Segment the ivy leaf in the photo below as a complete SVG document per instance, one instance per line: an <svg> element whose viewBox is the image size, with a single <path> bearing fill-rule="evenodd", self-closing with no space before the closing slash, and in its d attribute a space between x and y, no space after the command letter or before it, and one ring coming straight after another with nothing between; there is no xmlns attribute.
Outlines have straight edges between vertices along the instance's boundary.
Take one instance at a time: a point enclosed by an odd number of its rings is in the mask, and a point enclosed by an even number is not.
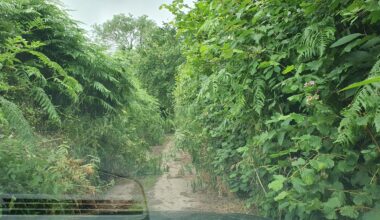
<svg viewBox="0 0 380 220"><path fill-rule="evenodd" d="M345 206L340 209L340 214L343 216L351 218L356 219L359 215L358 211L352 206Z"/></svg>
<svg viewBox="0 0 380 220"><path fill-rule="evenodd" d="M274 190L274 191L278 191L282 189L283 187L283 183L285 182L286 178L282 175L274 175L275 180L268 184L268 188Z"/></svg>
<svg viewBox="0 0 380 220"><path fill-rule="evenodd" d="M338 47L345 44L350 42L363 35L364 34L357 33L353 33L355 34L351 34L343 37L339 39L330 46L330 48L333 48Z"/></svg>

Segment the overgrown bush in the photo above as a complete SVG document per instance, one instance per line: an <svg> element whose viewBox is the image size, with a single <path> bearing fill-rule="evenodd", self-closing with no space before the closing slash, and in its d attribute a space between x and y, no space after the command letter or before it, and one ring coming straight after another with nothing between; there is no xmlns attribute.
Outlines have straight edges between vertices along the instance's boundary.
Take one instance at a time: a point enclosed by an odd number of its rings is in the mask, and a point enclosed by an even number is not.
<svg viewBox="0 0 380 220"><path fill-rule="evenodd" d="M339 90L355 82L380 74L380 33L378 27L380 20L380 6L377 1L339 0L306 1L302 0L284 1L253 1L249 0L235 1L207 0L197 1L193 8L186 8L182 0L178 0L167 6L176 16L176 26L183 42L186 61L178 75L175 94L176 102L177 143L191 152L199 169L206 170L216 176L222 176L232 191L245 198L248 204L257 206L263 215L288 219L355 219L372 210L380 199L379 175L380 125L380 96L379 84L371 84L344 91Z"/></svg>
<svg viewBox="0 0 380 220"><path fill-rule="evenodd" d="M141 82L141 85L147 92L158 100L161 114L167 120L166 125L166 132L173 132L173 127L170 122L173 117L173 92L175 85L175 77L178 67L183 61L179 43L176 37L176 30L172 25L164 24L160 27L146 16L134 17L131 15L118 14L113 16L113 18L101 24L94 25L94 32L96 40L108 48L113 48L109 45L113 45L116 50L111 52L123 62L127 63L131 70Z"/></svg>
<svg viewBox="0 0 380 220"><path fill-rule="evenodd" d="M138 173L147 161L146 153L148 146L159 142L163 133L162 122L156 101L143 90L127 66L121 64L113 57L108 55L97 45L91 43L73 20L58 6L56 1L40 0L2 0L0 4L0 75L0 138L1 164L0 171L2 175L0 183L2 193L11 190L18 192L38 192L51 193L88 192L88 188L99 183L99 173L92 169L100 168L110 172L121 170L125 173ZM52 144L40 144L46 140ZM81 159L77 161L72 158Z"/></svg>

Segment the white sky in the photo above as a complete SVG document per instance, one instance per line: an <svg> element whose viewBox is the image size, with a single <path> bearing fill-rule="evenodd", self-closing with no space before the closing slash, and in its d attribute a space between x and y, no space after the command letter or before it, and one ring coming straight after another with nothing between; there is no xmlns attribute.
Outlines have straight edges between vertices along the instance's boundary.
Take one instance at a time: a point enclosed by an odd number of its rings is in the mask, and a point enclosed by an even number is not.
<svg viewBox="0 0 380 220"><path fill-rule="evenodd" d="M163 3L170 4L173 0L60 0L66 8L70 10L69 13L75 20L82 22L81 27L85 28L86 30L90 30L92 25L96 23L102 23L112 18L116 14L124 13L124 14L128 15L129 13L137 17L143 15L147 15L159 25L163 22L168 22L175 17L167 10L165 9L160 10L159 8ZM190 0L186 0L186 2L193 2Z"/></svg>

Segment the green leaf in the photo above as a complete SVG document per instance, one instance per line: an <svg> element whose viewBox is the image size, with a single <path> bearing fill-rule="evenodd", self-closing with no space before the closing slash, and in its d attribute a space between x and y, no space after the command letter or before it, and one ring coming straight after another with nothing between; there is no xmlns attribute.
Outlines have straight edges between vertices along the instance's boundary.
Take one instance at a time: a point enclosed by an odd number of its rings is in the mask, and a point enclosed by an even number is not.
<svg viewBox="0 0 380 220"><path fill-rule="evenodd" d="M341 54L351 52L352 49L360 45L364 42L365 42L366 39L364 38L362 39L356 39L356 40L351 42L345 46L345 47L341 53Z"/></svg>
<svg viewBox="0 0 380 220"><path fill-rule="evenodd" d="M364 34L357 33L353 33L355 34L351 34L343 37L339 39L330 46L330 48L333 48L338 47L345 44L350 42L359 37L363 35Z"/></svg>
<svg viewBox="0 0 380 220"><path fill-rule="evenodd" d="M56 108L51 101L50 97L49 97L43 89L39 87L37 87L32 91L33 97L42 108L45 112L46 111L50 119L54 121L54 122L61 123L60 117L56 109Z"/></svg>
<svg viewBox="0 0 380 220"><path fill-rule="evenodd" d="M376 205L373 209L363 215L363 220L378 220L380 215L380 205Z"/></svg>
<svg viewBox="0 0 380 220"><path fill-rule="evenodd" d="M284 75L289 73L293 71L295 68L295 66L293 65L289 66L288 66L282 71L282 75L283 73Z"/></svg>
<svg viewBox="0 0 380 220"><path fill-rule="evenodd" d="M289 195L289 192L287 191L283 191L275 197L274 200L277 201L283 200L285 197Z"/></svg>
<svg viewBox="0 0 380 220"><path fill-rule="evenodd" d="M7 100L0 96L0 112L4 113L4 117L8 122L11 128L15 130L17 135L18 135L24 140L29 142L33 142L34 138L34 135L32 129L27 121L24 116L23 113L17 105L12 102Z"/></svg>
<svg viewBox="0 0 380 220"><path fill-rule="evenodd" d="M342 205L340 199L337 197L331 197L328 201L323 204L325 208L332 209L334 209L340 207Z"/></svg>
<svg viewBox="0 0 380 220"><path fill-rule="evenodd" d="M317 159L310 161L310 164L315 170L320 171L326 169L328 169L334 167L334 162L331 158L331 156L326 155L322 155L317 158Z"/></svg>
<svg viewBox="0 0 380 220"><path fill-rule="evenodd" d="M315 179L315 174L314 170L310 169L305 169L301 171L301 177L303 181L306 185L312 185L314 183Z"/></svg>
<svg viewBox="0 0 380 220"><path fill-rule="evenodd" d="M281 68L278 66L274 66L274 72L276 73L280 73L281 72Z"/></svg>
<svg viewBox="0 0 380 220"><path fill-rule="evenodd" d="M287 155L290 153L294 153L298 151L299 150L291 148L286 150L285 150L277 152L277 153L270 154L270 157L273 158L277 158L282 156Z"/></svg>
<svg viewBox="0 0 380 220"><path fill-rule="evenodd" d="M301 193L305 193L308 191L305 188L306 185L305 184L301 179L297 177L293 177L291 180L291 182L293 186L293 187L297 192Z"/></svg>
<svg viewBox="0 0 380 220"><path fill-rule="evenodd" d="M353 201L355 205L362 206L368 204L370 204L372 202L372 198L368 194L362 193L364 194L359 194L353 195Z"/></svg>
<svg viewBox="0 0 380 220"><path fill-rule="evenodd" d="M234 52L233 49L229 48L227 48L223 50L222 57L226 58L224 59L229 59L233 57Z"/></svg>
<svg viewBox="0 0 380 220"><path fill-rule="evenodd" d="M299 102L304 98L304 94L297 94L299 95L294 95L287 98L288 101L293 102Z"/></svg>
<svg viewBox="0 0 380 220"><path fill-rule="evenodd" d="M343 216L355 219L358 218L359 214L359 212L352 206L345 206L340 209L340 214Z"/></svg>
<svg viewBox="0 0 380 220"><path fill-rule="evenodd" d="M375 115L374 119L374 123L376 130L376 132L380 132L380 107L378 107L378 108Z"/></svg>
<svg viewBox="0 0 380 220"><path fill-rule="evenodd" d="M261 62L258 67L258 68L262 69L266 68L270 66L278 66L279 64L278 62L272 61L263 61L265 62Z"/></svg>
<svg viewBox="0 0 380 220"><path fill-rule="evenodd" d="M209 46L207 45L201 45L199 49L199 50L203 57L208 51L209 49Z"/></svg>
<svg viewBox="0 0 380 220"><path fill-rule="evenodd" d="M248 151L250 149L246 146L242 147L237 148L237 152L240 153L244 153Z"/></svg>
<svg viewBox="0 0 380 220"><path fill-rule="evenodd" d="M336 219L336 208L341 207L342 204L341 203L340 199L337 197L331 197L327 202L323 203L323 212L325 215L327 219Z"/></svg>
<svg viewBox="0 0 380 220"><path fill-rule="evenodd" d="M292 166L296 166L305 165L306 161L302 158L298 158L297 160L292 162Z"/></svg>
<svg viewBox="0 0 380 220"><path fill-rule="evenodd" d="M274 175L275 180L268 184L268 188L274 190L274 191L278 191L282 189L283 187L283 183L285 182L286 178L282 175Z"/></svg>
<svg viewBox="0 0 380 220"><path fill-rule="evenodd" d="M340 90L340 92L343 91L355 88L366 85L373 83L377 83L380 82L380 76L376 77L373 77L356 83L354 83Z"/></svg>

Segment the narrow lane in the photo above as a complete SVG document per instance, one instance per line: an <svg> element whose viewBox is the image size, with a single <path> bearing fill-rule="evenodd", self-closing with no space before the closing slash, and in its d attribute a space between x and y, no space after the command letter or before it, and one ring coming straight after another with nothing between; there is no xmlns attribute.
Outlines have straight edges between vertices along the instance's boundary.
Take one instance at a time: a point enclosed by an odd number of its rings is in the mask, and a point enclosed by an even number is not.
<svg viewBox="0 0 380 220"><path fill-rule="evenodd" d="M156 155L161 155L163 159L163 174L157 178L151 187L145 187L148 204L150 211L192 211L201 212L224 213L246 213L243 203L237 198L229 196L221 196L212 190L205 189L201 190L192 188L196 179L195 170L192 165L190 155L176 148L175 149L174 136L167 136L163 145L153 147L153 153ZM140 190L136 183L131 180L121 180L105 194L108 199L142 199Z"/></svg>

